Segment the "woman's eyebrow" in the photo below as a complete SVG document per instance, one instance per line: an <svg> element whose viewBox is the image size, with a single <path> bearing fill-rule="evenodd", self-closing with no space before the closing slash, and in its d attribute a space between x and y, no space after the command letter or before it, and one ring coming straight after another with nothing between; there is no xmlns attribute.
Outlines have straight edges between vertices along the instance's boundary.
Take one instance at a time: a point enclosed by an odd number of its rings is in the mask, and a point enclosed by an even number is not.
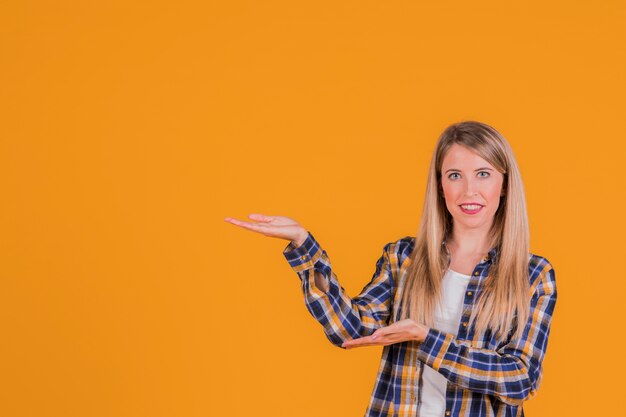
<svg viewBox="0 0 626 417"><path fill-rule="evenodd" d="M474 170L474 171L489 170L493 171L493 169L488 167L482 167ZM454 169L449 169L444 172L446 173L450 171L456 171L460 172L460 170L456 169L452 168Z"/></svg>

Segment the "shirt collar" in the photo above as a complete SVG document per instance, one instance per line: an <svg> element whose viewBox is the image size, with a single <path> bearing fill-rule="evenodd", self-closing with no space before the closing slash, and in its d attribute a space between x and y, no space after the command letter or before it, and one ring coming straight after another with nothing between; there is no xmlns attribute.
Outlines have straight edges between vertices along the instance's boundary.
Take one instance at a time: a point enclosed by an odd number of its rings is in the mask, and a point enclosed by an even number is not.
<svg viewBox="0 0 626 417"><path fill-rule="evenodd" d="M500 250L499 246L493 246L488 252L482 259L481 262L488 262L488 261L492 263L496 260Z"/></svg>

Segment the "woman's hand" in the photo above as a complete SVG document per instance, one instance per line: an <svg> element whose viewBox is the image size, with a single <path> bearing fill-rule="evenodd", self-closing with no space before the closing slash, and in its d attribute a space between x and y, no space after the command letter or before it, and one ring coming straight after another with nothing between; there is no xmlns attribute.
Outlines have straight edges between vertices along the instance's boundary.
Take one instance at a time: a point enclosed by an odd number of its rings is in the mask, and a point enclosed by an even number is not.
<svg viewBox="0 0 626 417"><path fill-rule="evenodd" d="M294 242L295 246L300 246L306 238L308 234L307 230L300 225L294 220L288 217L280 216L267 216L262 214L254 213L247 217L258 222L250 222L242 221L228 217L224 219L227 222L241 227L270 237L274 237L288 240Z"/></svg>
<svg viewBox="0 0 626 417"><path fill-rule="evenodd" d="M377 329L372 335L351 340L343 343L341 347L350 348L366 346L383 346L406 341L415 341L422 342L428 333L429 329L427 326L418 323L411 319L405 319L396 322L388 326Z"/></svg>

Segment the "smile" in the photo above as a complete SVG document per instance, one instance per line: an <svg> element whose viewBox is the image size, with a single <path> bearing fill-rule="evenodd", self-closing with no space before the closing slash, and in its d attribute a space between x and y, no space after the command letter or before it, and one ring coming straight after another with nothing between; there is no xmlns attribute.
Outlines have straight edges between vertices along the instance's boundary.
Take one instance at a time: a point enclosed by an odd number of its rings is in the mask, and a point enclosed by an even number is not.
<svg viewBox="0 0 626 417"><path fill-rule="evenodd" d="M484 206L471 204L469 205L460 205L461 211L466 214L475 214L479 212L480 212L483 207Z"/></svg>

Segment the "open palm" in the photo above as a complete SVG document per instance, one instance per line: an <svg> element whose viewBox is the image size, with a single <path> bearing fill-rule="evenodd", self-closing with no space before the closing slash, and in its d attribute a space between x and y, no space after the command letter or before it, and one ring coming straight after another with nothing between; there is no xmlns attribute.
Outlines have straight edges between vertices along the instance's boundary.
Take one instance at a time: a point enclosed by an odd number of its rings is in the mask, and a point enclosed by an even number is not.
<svg viewBox="0 0 626 417"><path fill-rule="evenodd" d="M411 319L403 319L388 326L377 329L372 335L350 340L343 343L342 346L347 349L368 346L383 346L408 341L415 341L420 342L424 340L429 331L428 327L418 323Z"/></svg>
<svg viewBox="0 0 626 417"><path fill-rule="evenodd" d="M295 242L298 246L305 240L308 233L298 222L291 218L284 216L269 216L257 213L252 213L248 217L256 222L251 222L239 220L226 216L225 221L241 227L267 236L289 240Z"/></svg>

